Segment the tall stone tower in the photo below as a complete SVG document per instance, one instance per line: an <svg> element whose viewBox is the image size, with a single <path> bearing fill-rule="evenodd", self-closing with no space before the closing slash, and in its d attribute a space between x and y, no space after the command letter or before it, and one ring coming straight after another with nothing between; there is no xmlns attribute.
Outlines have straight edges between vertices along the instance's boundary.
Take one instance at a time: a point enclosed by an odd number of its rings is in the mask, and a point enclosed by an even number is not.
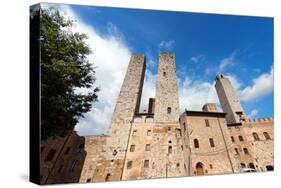
<svg viewBox="0 0 281 188"><path fill-rule="evenodd" d="M230 80L223 75L219 73L216 77L216 82L215 86L218 96L221 105L223 110L223 112L227 113L226 118L226 120L228 124L239 123L244 120L245 120L246 117L243 109L240 103L240 101L235 92Z"/></svg>
<svg viewBox="0 0 281 188"><path fill-rule="evenodd" d="M154 122L176 122L178 121L180 112L179 111L179 101L177 81L176 72L175 59L175 55L171 53L167 52L160 52L158 59L158 69L156 89L155 109L154 116Z"/></svg>
<svg viewBox="0 0 281 188"><path fill-rule="evenodd" d="M145 72L146 64L145 56L140 54L133 54L129 63L127 70L116 104L109 129L109 137L107 140L107 147L108 158L110 162L110 167L106 173L110 174L112 180L120 180L121 178L128 141L129 136L132 123L135 113L139 111L139 107L141 98L142 91Z"/></svg>

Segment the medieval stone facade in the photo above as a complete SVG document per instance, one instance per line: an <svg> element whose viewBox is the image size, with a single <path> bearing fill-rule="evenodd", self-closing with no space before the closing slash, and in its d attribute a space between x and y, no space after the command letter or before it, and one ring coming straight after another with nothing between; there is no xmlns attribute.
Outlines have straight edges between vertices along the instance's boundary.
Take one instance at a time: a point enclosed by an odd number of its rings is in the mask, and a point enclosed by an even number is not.
<svg viewBox="0 0 281 188"><path fill-rule="evenodd" d="M160 52L158 59L158 70L155 99L151 98L149 102L148 111L140 114L139 109L146 65L145 55L133 54L130 61L127 72L116 103L109 130L107 135L81 137L74 132L63 138L50 139L42 142L41 157L41 184L76 182L96 182L141 179L199 175L237 173L244 172L269 171L273 170L274 163L273 158L274 123L272 118L266 118L251 120L247 118L229 79L220 74L216 76L216 88L223 112L219 112L215 104L209 102L203 106L202 111L187 111L180 113L176 72L175 55L167 52Z"/></svg>

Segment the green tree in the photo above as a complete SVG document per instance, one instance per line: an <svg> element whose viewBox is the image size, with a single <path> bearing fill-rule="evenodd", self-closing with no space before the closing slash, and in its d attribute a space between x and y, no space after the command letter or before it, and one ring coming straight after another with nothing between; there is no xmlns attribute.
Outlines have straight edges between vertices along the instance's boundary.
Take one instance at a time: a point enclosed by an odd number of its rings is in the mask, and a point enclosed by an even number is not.
<svg viewBox="0 0 281 188"><path fill-rule="evenodd" d="M92 53L90 48L86 43L87 35L70 31L73 25L73 21L62 16L58 10L51 8L49 9L40 9L35 16L40 16L40 44L41 60L40 64L41 68L41 138L45 139L49 137L59 136L63 136L73 130L80 117L91 109L93 103L97 101L99 88L93 86L95 79L95 70L91 63L88 60L86 56Z"/></svg>

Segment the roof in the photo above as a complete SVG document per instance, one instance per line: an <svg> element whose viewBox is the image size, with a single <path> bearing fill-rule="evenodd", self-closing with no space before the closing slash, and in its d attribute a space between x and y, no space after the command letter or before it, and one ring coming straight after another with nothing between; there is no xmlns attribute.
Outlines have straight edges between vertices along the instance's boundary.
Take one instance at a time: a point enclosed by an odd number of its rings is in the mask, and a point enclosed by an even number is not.
<svg viewBox="0 0 281 188"><path fill-rule="evenodd" d="M185 113L187 116L204 116L215 117L219 117L224 118L226 115L226 113L220 112L212 112L196 111L190 111L186 110Z"/></svg>

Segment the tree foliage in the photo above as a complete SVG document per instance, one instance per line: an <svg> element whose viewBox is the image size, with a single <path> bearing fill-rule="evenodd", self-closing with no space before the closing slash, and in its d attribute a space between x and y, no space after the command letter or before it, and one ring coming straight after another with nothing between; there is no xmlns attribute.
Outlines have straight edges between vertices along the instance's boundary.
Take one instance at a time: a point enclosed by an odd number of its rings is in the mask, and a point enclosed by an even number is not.
<svg viewBox="0 0 281 188"><path fill-rule="evenodd" d="M40 27L41 77L41 136L43 140L49 137L62 136L73 130L78 121L78 119L91 109L92 103L98 100L97 94L99 88L93 86L95 79L95 70L91 63L88 60L86 56L92 53L90 48L86 43L87 35L70 31L73 26L73 21L62 16L58 10L52 8L50 9L40 9L35 16L40 16Z"/></svg>

